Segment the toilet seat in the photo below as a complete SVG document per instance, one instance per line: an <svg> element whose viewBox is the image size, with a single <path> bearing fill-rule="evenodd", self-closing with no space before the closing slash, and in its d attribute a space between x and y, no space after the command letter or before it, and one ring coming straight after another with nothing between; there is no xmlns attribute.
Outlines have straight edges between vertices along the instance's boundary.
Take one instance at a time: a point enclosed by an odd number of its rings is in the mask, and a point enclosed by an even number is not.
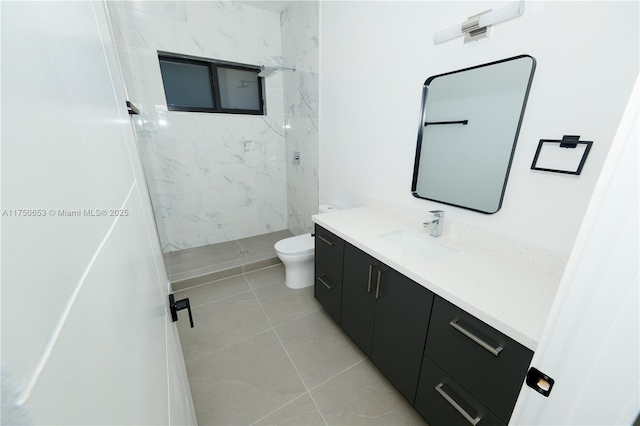
<svg viewBox="0 0 640 426"><path fill-rule="evenodd" d="M287 238L277 242L274 247L277 252L286 255L303 255L313 253L315 248L314 242L314 238L312 238L310 233L309 233Z"/></svg>

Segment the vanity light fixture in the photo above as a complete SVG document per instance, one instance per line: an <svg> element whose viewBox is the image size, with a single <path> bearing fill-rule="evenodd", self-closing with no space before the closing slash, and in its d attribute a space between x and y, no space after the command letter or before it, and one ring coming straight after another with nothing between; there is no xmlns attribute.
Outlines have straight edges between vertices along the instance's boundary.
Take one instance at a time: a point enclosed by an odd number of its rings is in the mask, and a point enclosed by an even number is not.
<svg viewBox="0 0 640 426"><path fill-rule="evenodd" d="M465 22L434 33L433 38L434 46L464 35L465 36L464 43L467 43L488 37L488 31L492 25L495 25L520 16L524 13L525 5L524 0L520 0L497 9L492 9L470 17Z"/></svg>

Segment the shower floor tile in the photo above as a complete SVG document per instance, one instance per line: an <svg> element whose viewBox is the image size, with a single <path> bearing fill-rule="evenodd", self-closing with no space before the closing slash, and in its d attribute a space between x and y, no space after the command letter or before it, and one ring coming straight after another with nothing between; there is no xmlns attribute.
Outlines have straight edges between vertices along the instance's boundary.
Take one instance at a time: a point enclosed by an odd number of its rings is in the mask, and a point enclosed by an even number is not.
<svg viewBox="0 0 640 426"><path fill-rule="evenodd" d="M281 263L274 249L274 244L280 240L294 235L288 230L275 232L222 243L186 249L164 254L165 264L172 288L176 291L271 266Z"/></svg>
<svg viewBox="0 0 640 426"><path fill-rule="evenodd" d="M189 297L193 310L195 328L191 329L186 321L177 322L197 418L199 425L264 425L285 424L302 426L344 424L375 425L426 425L418 414L322 309L313 296L312 288L293 290L285 287L284 265L280 264L177 292L178 297Z"/></svg>

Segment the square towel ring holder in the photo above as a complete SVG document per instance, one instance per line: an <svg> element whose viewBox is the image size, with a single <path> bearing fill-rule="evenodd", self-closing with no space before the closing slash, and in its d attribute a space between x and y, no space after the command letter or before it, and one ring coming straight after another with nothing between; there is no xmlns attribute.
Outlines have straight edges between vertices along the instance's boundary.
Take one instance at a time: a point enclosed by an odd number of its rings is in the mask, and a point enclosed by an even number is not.
<svg viewBox="0 0 640 426"><path fill-rule="evenodd" d="M580 175L592 145L593 141L580 141L580 135L564 135L562 140L556 140L540 139L531 167L532 170L560 173L565 174ZM578 151L574 152L560 152L556 148L571 150L577 149L579 145L583 145L582 152L582 156Z"/></svg>

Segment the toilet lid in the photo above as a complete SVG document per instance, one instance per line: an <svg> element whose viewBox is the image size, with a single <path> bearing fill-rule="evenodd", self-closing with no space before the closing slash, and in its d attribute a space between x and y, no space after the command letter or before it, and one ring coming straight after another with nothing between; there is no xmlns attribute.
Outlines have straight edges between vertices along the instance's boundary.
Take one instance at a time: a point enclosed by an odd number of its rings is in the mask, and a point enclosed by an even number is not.
<svg viewBox="0 0 640 426"><path fill-rule="evenodd" d="M314 239L310 233L305 234L293 237L287 238L277 242L274 247L276 251L284 254L295 255L299 255L311 253L314 251Z"/></svg>

